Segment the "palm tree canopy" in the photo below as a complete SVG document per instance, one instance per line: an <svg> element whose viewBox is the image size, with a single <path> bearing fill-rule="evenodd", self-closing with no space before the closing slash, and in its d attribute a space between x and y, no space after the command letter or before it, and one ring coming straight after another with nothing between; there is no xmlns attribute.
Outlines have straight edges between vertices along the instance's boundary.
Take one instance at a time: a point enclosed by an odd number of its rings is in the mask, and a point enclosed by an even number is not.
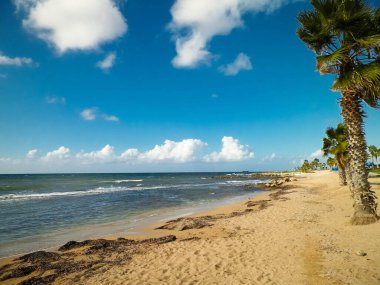
<svg viewBox="0 0 380 285"><path fill-rule="evenodd" d="M372 145L370 146L368 146L368 150L371 157L377 159L377 158L379 154L379 150L376 146Z"/></svg>
<svg viewBox="0 0 380 285"><path fill-rule="evenodd" d="M336 157L342 158L343 160L347 161L348 155L348 144L346 136L346 130L344 125L340 123L335 129L330 127L326 131L326 137L323 138L323 144L322 149L324 156L328 156L330 154Z"/></svg>
<svg viewBox="0 0 380 285"><path fill-rule="evenodd" d="M332 167L336 165L336 160L334 158L330 157L329 157L326 162L328 166Z"/></svg>
<svg viewBox="0 0 380 285"><path fill-rule="evenodd" d="M311 49L317 54L317 67L321 74L328 73L338 75L332 87L333 90L346 91L352 91L360 95L363 100L369 105L373 107L378 107L380 98L380 9L376 9L370 6L363 0L345 0L341 1L333 0L310 0L314 10L301 12L298 17L300 23L300 27L297 31L298 36Z"/></svg>

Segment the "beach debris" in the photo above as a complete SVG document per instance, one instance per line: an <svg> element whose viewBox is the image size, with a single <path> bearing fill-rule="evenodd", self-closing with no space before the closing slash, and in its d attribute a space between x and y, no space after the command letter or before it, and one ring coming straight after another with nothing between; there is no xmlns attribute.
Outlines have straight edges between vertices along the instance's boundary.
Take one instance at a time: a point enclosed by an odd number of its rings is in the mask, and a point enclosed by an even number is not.
<svg viewBox="0 0 380 285"><path fill-rule="evenodd" d="M270 194L269 196L274 200L278 200L285 201L290 199L282 196L292 193L296 192L294 191L285 191L287 190L286 186L285 188L283 188L277 191ZM292 188L291 186L290 188Z"/></svg>
<svg viewBox="0 0 380 285"><path fill-rule="evenodd" d="M183 217L173 220L168 221L163 225L154 229L158 230L160 229L169 230L174 230L183 231L193 229L201 229L205 227L212 227L214 222L220 219L232 218L248 214L248 213L253 211L253 209L246 209L243 211L235 211L231 213L227 214L218 214L210 216L211 215L196 217Z"/></svg>
<svg viewBox="0 0 380 285"><path fill-rule="evenodd" d="M26 276L30 274L36 270L36 267L34 266L19 266L14 269L10 270L12 271L3 277L1 279L0 277L0 281L3 281L14 278L22 277Z"/></svg>
<svg viewBox="0 0 380 285"><path fill-rule="evenodd" d="M43 261L47 262L56 261L60 259L60 255L58 253L52 252L40 251L36 251L38 252L33 252L22 256L16 259L26 262L31 262L31 263Z"/></svg>
<svg viewBox="0 0 380 285"><path fill-rule="evenodd" d="M176 236L174 235L169 235L167 236L166 236L158 238L144 239L146 240L141 241L141 243L160 244L162 244L174 241L176 240Z"/></svg>
<svg viewBox="0 0 380 285"><path fill-rule="evenodd" d="M0 269L0 282L9 280L15 278L27 278L19 283L23 285L46 284L50 284L59 278L69 278L69 283L71 284L80 282L80 278L84 278L89 275L95 270L102 268L102 270L114 265L128 262L134 254L138 254L148 250L153 246L171 242L176 240L175 234L166 236L141 240L133 240L122 238L115 240L98 239L94 240L86 240L81 242L71 241L60 247L61 253L53 252L39 251L27 254L15 259L13 263L4 265ZM83 254L91 257L86 260L82 260ZM72 249L78 249L71 252Z"/></svg>
<svg viewBox="0 0 380 285"><path fill-rule="evenodd" d="M188 238L182 239L179 241L183 242L190 241L200 240L202 238L198 237L190 237Z"/></svg>
<svg viewBox="0 0 380 285"><path fill-rule="evenodd" d="M110 248L115 248L119 246L120 245L130 245L136 243L136 241L122 238L118 238L117 240L109 240L101 239L91 240L87 240L79 242L75 241L70 241L65 244L58 249L60 251L66 251L87 246L90 246L90 249L97 250L95 249Z"/></svg>
<svg viewBox="0 0 380 285"><path fill-rule="evenodd" d="M356 252L356 255L361 256L367 256L367 253L361 250L360 250Z"/></svg>
<svg viewBox="0 0 380 285"><path fill-rule="evenodd" d="M53 275L49 275L44 277L33 277L25 280L18 284L21 285L40 285L51 284L58 276L54 274Z"/></svg>
<svg viewBox="0 0 380 285"><path fill-rule="evenodd" d="M246 203L247 207L253 207L258 206L258 209L261 210L262 210L272 205L269 202L272 200L260 200L258 201L249 201Z"/></svg>
<svg viewBox="0 0 380 285"><path fill-rule="evenodd" d="M70 241L65 244L57 249L60 251L65 251L70 250L76 248L82 247L90 244L91 242L91 240L87 240L80 242L74 241Z"/></svg>
<svg viewBox="0 0 380 285"><path fill-rule="evenodd" d="M214 218L210 216L207 216L203 217L188 217L184 218L184 217L173 220L166 222L166 224L155 229L177 230L182 231L192 229L199 229L212 226L213 224L210 223Z"/></svg>

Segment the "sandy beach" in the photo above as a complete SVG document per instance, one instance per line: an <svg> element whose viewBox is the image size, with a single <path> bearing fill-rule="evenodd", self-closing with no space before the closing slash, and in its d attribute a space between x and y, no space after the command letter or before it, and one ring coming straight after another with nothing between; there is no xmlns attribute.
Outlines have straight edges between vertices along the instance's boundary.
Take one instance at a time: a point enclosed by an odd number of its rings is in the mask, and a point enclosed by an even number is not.
<svg viewBox="0 0 380 285"><path fill-rule="evenodd" d="M344 186L339 186L337 173L326 171L320 171L315 173L305 174L296 181L286 183L282 190L271 191L246 201L164 224L150 226L144 229L145 235L140 237L129 237L68 244L57 253L43 253L27 256L20 260L13 261L6 259L1 261L0 278L2 284L72 284L76 283L81 284L380 284L380 223L363 226L351 226L349 222L352 211L352 202L348 188ZM380 196L380 177L371 177L372 189Z"/></svg>

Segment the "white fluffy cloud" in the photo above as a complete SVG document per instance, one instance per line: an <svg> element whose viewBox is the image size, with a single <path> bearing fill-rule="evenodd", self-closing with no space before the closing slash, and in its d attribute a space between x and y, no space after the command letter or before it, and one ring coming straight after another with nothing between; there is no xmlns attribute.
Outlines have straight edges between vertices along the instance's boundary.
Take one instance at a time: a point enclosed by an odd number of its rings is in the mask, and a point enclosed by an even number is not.
<svg viewBox="0 0 380 285"><path fill-rule="evenodd" d="M38 151L37 149L31 149L33 150L29 150L27 153L26 157L29 159L34 159Z"/></svg>
<svg viewBox="0 0 380 285"><path fill-rule="evenodd" d="M231 137L223 137L222 141L223 145L221 151L211 153L205 156L204 153L207 143L199 139L185 139L177 141L169 140L165 140L162 144L158 144L147 150L140 150L136 148L130 148L121 153L117 153L112 145L108 144L98 150L90 151L83 151L72 153L68 147L62 146L54 150L48 152L44 155L39 155L38 149L32 149L27 152L26 156L20 159L8 158L0 158L1 169L11 169L6 167L19 166L18 171L32 171L53 172L62 169L66 171L86 171L92 169L101 169L106 170L105 165L109 165L111 170L116 168L122 171L126 167L130 167L135 166L142 171L151 167L158 167L159 171L161 166L174 167L178 169L177 167L183 167L188 163L206 166L205 162L236 162L246 160L254 157L253 152L249 151L248 146L240 144L238 140Z"/></svg>
<svg viewBox="0 0 380 285"><path fill-rule="evenodd" d="M119 120L119 118L117 116L105 114L100 111L99 108L95 107L90 107L92 108L87 108L82 111L81 112L80 114L83 119L87 121L93 121L99 118L109 122L118 122Z"/></svg>
<svg viewBox="0 0 380 285"><path fill-rule="evenodd" d="M261 160L264 161L273 161L277 157L275 153L271 153L273 154L266 156Z"/></svg>
<svg viewBox="0 0 380 285"><path fill-rule="evenodd" d="M320 157L322 157L323 153L324 152L320 149L317 150L310 154L310 159L314 159Z"/></svg>
<svg viewBox="0 0 380 285"><path fill-rule="evenodd" d="M208 46L213 37L219 35L228 35L233 29L244 26L242 15L248 12L256 13L261 12L269 13L291 0L176 0L171 9L172 20L169 26L174 35L177 55L172 62L175 67L182 68L196 67L201 64L208 63L212 58L212 54L208 50Z"/></svg>
<svg viewBox="0 0 380 285"><path fill-rule="evenodd" d="M25 9L27 12L27 17L23 22L23 26L27 29L36 34L37 37L53 45L60 54L71 50L89 50L98 48L102 44L114 40L122 36L127 30L127 25L125 20L119 9L112 0L15 0L14 3L18 9Z"/></svg>
<svg viewBox="0 0 380 285"><path fill-rule="evenodd" d="M105 121L116 122L120 121L119 120L119 118L113 115L107 115L105 114L102 116Z"/></svg>
<svg viewBox="0 0 380 285"><path fill-rule="evenodd" d="M245 70L250 70L252 69L252 65L250 59L247 55L243 53L239 53L239 54L233 62L225 66L222 66L218 69L227 76L233 76L237 75L240 71Z"/></svg>
<svg viewBox="0 0 380 285"><path fill-rule="evenodd" d="M105 161L111 161L114 157L114 147L107 144L101 149L100 150L87 153L83 152L78 153L76 156L77 159L82 162Z"/></svg>
<svg viewBox="0 0 380 285"><path fill-rule="evenodd" d="M97 67L106 72L107 71L111 68L112 68L115 62L116 58L116 53L114 52L110 52L112 53L108 53L104 59L96 63L96 67Z"/></svg>
<svg viewBox="0 0 380 285"><path fill-rule="evenodd" d="M57 149L47 153L43 158L42 156L42 160L46 161L59 160L65 159L70 157L70 149L63 146L62 146Z"/></svg>
<svg viewBox="0 0 380 285"><path fill-rule="evenodd" d="M184 139L183 141L177 142L169 140L165 140L164 144L160 145L156 145L153 149L139 155L139 160L150 161L164 161L183 162L187 162L195 160L195 155L196 151L203 147L207 145L207 144L198 139Z"/></svg>
<svg viewBox="0 0 380 285"><path fill-rule="evenodd" d="M26 10L30 8L37 3L38 0L13 0L14 5L15 4L17 11L24 10Z"/></svg>
<svg viewBox="0 0 380 285"><path fill-rule="evenodd" d="M223 162L223 161L227 162L240 161L252 158L254 157L254 153L249 150L248 146L240 144L239 140L232 137L224 136L222 139L222 148L220 152L214 152L204 157L204 160L208 162Z"/></svg>
<svg viewBox="0 0 380 285"><path fill-rule="evenodd" d="M29 66L33 64L33 60L31 58L23 57L12 57L14 58L4 55L2 55L0 51L0 66L3 65L20 67L25 65L29 65Z"/></svg>
<svg viewBox="0 0 380 285"><path fill-rule="evenodd" d="M132 149L128 149L122 153L120 157L121 161L129 161L138 159L138 158L140 154L139 150L135 148L130 148Z"/></svg>
<svg viewBox="0 0 380 285"><path fill-rule="evenodd" d="M87 121L91 121L95 120L97 116L98 108L94 107L92 108L88 108L83 110L80 114L83 119Z"/></svg>

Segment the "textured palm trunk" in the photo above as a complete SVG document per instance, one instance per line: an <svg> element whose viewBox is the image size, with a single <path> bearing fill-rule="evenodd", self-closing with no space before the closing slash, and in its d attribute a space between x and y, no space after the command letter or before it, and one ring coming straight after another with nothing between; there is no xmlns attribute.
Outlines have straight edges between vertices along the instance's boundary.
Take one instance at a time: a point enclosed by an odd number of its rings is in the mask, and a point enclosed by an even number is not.
<svg viewBox="0 0 380 285"><path fill-rule="evenodd" d="M338 166L338 171L340 183L341 186L343 186L347 185L347 182L345 169Z"/></svg>
<svg viewBox="0 0 380 285"><path fill-rule="evenodd" d="M347 128L348 136L348 149L350 157L351 190L354 201L354 213L351 219L351 223L357 225L362 225L376 222L378 218L376 210L377 208L376 197L375 193L371 191L368 179L368 172L366 168L366 162L367 158L366 149L367 149L363 127L363 119L364 113L362 109L360 97L356 94L351 92L344 92L340 103L345 124Z"/></svg>
<svg viewBox="0 0 380 285"><path fill-rule="evenodd" d="M337 157L338 171L340 181L340 185L345 186L343 185L347 185L346 172L346 170L344 164L342 162L340 157Z"/></svg>
<svg viewBox="0 0 380 285"><path fill-rule="evenodd" d="M349 187L351 194L352 197L354 197L352 189L353 189L352 177L352 173L350 165L350 161L348 161L347 164L346 169L347 183Z"/></svg>

